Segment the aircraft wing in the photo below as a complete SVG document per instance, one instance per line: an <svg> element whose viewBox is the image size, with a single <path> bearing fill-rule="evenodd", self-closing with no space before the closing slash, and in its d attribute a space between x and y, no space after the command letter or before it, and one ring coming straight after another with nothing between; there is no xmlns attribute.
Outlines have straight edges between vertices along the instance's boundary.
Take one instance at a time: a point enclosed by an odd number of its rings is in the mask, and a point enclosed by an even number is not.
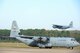
<svg viewBox="0 0 80 53"><path fill-rule="evenodd" d="M31 39L37 42L48 42L50 39L50 37L46 37L40 36L19 36L22 38Z"/></svg>
<svg viewBox="0 0 80 53"><path fill-rule="evenodd" d="M64 26L58 25L53 25L53 28L62 28Z"/></svg>
<svg viewBox="0 0 80 53"><path fill-rule="evenodd" d="M31 39L35 36L20 36L22 38Z"/></svg>

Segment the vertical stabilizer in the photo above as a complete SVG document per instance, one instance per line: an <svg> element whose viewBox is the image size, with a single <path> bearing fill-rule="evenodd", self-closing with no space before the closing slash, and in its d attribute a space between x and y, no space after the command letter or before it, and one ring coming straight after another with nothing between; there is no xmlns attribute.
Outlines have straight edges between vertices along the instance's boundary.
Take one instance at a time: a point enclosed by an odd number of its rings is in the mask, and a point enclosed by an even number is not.
<svg viewBox="0 0 80 53"><path fill-rule="evenodd" d="M10 37L13 37L14 38L19 36L20 31L16 22L17 21L13 21L12 24L11 30Z"/></svg>
<svg viewBox="0 0 80 53"><path fill-rule="evenodd" d="M69 25L69 27L73 27L73 22L71 21Z"/></svg>

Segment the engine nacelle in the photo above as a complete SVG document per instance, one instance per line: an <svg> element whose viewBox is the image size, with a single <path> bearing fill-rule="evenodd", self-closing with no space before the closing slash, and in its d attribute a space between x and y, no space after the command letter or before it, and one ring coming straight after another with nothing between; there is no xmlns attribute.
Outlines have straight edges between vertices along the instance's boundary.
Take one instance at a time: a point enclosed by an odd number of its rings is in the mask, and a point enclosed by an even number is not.
<svg viewBox="0 0 80 53"><path fill-rule="evenodd" d="M34 37L33 39L34 41L38 41L39 37Z"/></svg>
<svg viewBox="0 0 80 53"><path fill-rule="evenodd" d="M47 37L42 37L41 41L45 42L49 41L49 38Z"/></svg>
<svg viewBox="0 0 80 53"><path fill-rule="evenodd" d="M49 38L47 37L35 37L32 39L38 42L48 42L49 40Z"/></svg>

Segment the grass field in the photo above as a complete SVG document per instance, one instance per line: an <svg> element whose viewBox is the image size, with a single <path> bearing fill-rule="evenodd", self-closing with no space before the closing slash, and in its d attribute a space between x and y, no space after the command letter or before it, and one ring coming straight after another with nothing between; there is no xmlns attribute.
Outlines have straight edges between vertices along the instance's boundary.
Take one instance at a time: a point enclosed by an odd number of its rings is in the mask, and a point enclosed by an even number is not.
<svg viewBox="0 0 80 53"><path fill-rule="evenodd" d="M6 42L1 42L0 45L0 47L9 47L20 48L28 48L30 46L28 46L23 43L18 43Z"/></svg>
<svg viewBox="0 0 80 53"><path fill-rule="evenodd" d="M23 43L18 43L6 42L0 42L0 47L4 47L13 48L31 48L31 47ZM76 47L73 49L79 49L80 51L80 46ZM53 48L55 48L54 46ZM59 46L58 48L60 48ZM33 47L32 46L32 48L33 48Z"/></svg>

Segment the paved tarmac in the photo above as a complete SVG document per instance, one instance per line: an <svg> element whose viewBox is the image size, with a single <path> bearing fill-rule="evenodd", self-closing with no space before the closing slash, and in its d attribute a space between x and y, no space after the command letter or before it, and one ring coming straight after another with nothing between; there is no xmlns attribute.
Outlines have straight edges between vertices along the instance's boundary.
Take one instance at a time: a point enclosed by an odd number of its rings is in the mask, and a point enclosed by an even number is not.
<svg viewBox="0 0 80 53"><path fill-rule="evenodd" d="M63 48L58 48L46 49L33 48L0 48L0 53L80 53L80 51L78 50L72 49L74 50Z"/></svg>

